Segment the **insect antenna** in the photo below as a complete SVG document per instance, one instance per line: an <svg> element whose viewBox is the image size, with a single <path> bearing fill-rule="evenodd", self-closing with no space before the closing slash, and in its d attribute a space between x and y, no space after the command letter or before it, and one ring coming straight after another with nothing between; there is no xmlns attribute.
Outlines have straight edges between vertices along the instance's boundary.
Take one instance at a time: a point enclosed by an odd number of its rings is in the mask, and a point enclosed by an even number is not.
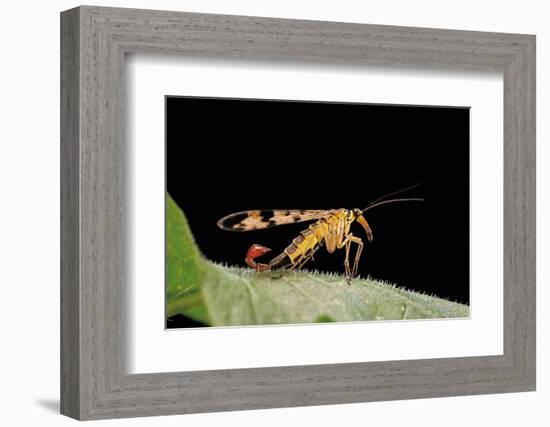
<svg viewBox="0 0 550 427"><path fill-rule="evenodd" d="M422 198L397 198L399 199L394 199L384 200L380 202L372 204L372 203L368 205L365 209L362 210L362 214L369 210L376 207L387 204L392 203L400 202L419 201L424 201L424 199Z"/></svg>
<svg viewBox="0 0 550 427"><path fill-rule="evenodd" d="M420 182L413 185L384 195L376 199L370 203L367 207L362 210L363 213L377 206L389 203L411 201L422 201L425 199L419 198L402 198L386 200L389 197L399 194L417 187L422 183Z"/></svg>

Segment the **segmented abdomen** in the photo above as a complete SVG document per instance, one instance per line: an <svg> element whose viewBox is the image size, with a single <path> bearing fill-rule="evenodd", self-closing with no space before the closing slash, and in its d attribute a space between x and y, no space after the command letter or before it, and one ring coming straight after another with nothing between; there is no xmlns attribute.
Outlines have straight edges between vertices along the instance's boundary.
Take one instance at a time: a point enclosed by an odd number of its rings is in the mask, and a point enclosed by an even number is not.
<svg viewBox="0 0 550 427"><path fill-rule="evenodd" d="M294 239L290 245L285 248L284 252L272 260L269 264L272 269L295 265L311 254L316 251L323 242L326 235L329 229L329 224L333 222L333 215L328 216L328 217L321 219L304 230Z"/></svg>

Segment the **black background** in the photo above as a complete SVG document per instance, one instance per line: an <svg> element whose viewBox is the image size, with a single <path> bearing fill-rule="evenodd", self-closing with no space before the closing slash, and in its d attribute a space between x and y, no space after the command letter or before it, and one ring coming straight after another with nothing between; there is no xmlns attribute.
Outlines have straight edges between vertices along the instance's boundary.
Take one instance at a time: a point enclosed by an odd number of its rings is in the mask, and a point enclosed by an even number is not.
<svg viewBox="0 0 550 427"><path fill-rule="evenodd" d="M257 260L265 262L282 251L307 223L280 226L271 229L242 233L219 230L216 225L218 218L233 212L251 209L307 209L362 208L381 195L421 182L420 186L401 195L426 198L424 202L398 203L376 208L365 215L375 235L372 243L366 243L358 274L390 282L409 289L430 293L463 303L469 303L469 108L454 108L360 104L296 102L208 98L166 97L167 191L186 214L198 245L205 256L215 261L244 266L245 253L252 243L261 243L274 251ZM343 250L330 255L322 248L306 268L343 273ZM356 223L351 230L366 241L362 228Z"/></svg>

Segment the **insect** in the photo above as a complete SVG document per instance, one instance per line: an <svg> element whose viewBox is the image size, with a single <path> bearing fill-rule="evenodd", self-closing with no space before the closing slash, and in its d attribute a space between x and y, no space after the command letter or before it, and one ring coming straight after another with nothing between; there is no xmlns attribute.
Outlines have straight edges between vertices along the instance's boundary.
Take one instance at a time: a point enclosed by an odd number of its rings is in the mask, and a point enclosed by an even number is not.
<svg viewBox="0 0 550 427"><path fill-rule="evenodd" d="M415 201L424 201L420 198L400 198L388 199L388 197L398 194L417 186L416 185L385 195L375 200L363 209L301 210L251 210L233 213L220 219L216 225L222 229L237 232L266 229L281 225L312 221L316 221L300 233L284 251L267 263L258 263L254 260L272 250L259 244L254 244L248 249L245 260L246 264L257 271L267 271L286 268L292 270L302 268L308 261L312 260L316 252L324 246L329 254L333 254L336 250L345 249L345 257L344 264L346 276L353 277L357 274L359 262L364 246L363 240L350 231L351 226L355 221L362 227L369 242L373 241L373 231L362 214L376 207L391 203ZM352 265L350 265L350 254L352 243L357 247Z"/></svg>

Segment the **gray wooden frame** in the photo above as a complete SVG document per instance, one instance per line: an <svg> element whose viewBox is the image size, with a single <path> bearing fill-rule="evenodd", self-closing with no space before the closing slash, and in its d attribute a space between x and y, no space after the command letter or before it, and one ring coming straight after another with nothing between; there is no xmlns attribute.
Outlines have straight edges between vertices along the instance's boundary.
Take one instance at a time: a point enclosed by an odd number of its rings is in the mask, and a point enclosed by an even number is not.
<svg viewBox="0 0 550 427"><path fill-rule="evenodd" d="M292 20L82 6L61 13L61 412L78 420L220 411L524 391L535 390L535 36L524 35ZM235 58L356 65L370 64L504 72L504 355L495 356L415 360L128 375L125 370L125 335L126 234L125 215L124 58L130 52L170 53L198 57Z"/></svg>

